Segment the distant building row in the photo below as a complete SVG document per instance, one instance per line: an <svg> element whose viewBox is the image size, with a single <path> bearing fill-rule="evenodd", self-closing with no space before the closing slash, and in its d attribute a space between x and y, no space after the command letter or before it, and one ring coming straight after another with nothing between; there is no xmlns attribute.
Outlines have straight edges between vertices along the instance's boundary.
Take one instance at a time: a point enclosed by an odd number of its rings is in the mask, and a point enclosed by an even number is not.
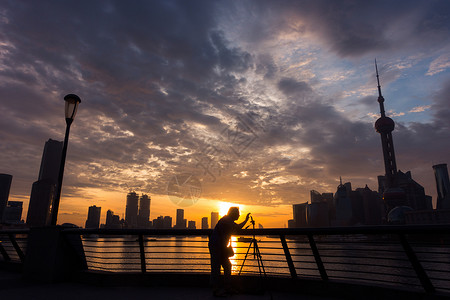
<svg viewBox="0 0 450 300"><path fill-rule="evenodd" d="M93 206L89 207L87 221L86 219L85 228L96 229L100 227L110 229L133 228L144 228L167 229L173 228L176 229L196 229L196 221L187 221L184 217L184 209L177 209L176 216L176 223L172 228L172 217L168 216L160 216L150 222L148 218L142 220L143 227L135 226L130 226L126 219L120 219L119 215L115 215L113 211L109 210L107 211L105 224L100 225L101 211L101 207ZM218 212L211 212L211 225L213 229L217 223L219 215ZM208 221L208 217L203 217L201 227L203 229L209 229ZM148 195L144 195L140 198L147 202ZM134 197L134 191L131 196ZM127 197L128 200L131 197ZM127 195L130 196L131 193Z"/></svg>
<svg viewBox="0 0 450 300"><path fill-rule="evenodd" d="M410 172L397 171L398 192L391 188L387 194L385 190L385 176L378 176L379 192L373 191L366 187L352 190L351 183L340 184L335 193L320 193L314 190L310 192L310 203L293 204L293 219L288 221L288 228L309 227L348 226L390 224L437 224L450 223L450 182L446 163L433 166L438 194L437 207L433 210L431 196L426 195L423 187L412 179Z"/></svg>

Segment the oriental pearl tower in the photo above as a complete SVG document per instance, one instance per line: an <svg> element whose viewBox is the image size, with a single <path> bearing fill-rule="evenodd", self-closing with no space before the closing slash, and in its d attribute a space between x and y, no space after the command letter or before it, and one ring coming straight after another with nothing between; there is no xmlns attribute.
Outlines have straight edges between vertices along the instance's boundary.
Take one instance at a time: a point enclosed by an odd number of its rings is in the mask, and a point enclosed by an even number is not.
<svg viewBox="0 0 450 300"><path fill-rule="evenodd" d="M394 121L390 118L386 116L384 106L384 97L382 96L377 65L375 60L376 75L377 79L379 96L378 97L380 108L381 117L375 122L375 129L380 134L381 138L384 162L385 170L385 181L384 186L383 199L388 209L388 211L398 206L405 205L406 197L404 190L398 187L397 173L397 169L394 149L392 133L395 127Z"/></svg>

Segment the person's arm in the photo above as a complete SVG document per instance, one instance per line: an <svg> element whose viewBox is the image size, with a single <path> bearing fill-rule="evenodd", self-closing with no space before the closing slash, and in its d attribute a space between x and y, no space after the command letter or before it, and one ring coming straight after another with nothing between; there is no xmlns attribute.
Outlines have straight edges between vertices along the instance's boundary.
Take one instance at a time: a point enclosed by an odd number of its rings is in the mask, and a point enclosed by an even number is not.
<svg viewBox="0 0 450 300"><path fill-rule="evenodd" d="M245 225L249 219L250 215L250 214L249 212L246 216L245 220L242 222L235 225L237 225L237 229L242 229Z"/></svg>

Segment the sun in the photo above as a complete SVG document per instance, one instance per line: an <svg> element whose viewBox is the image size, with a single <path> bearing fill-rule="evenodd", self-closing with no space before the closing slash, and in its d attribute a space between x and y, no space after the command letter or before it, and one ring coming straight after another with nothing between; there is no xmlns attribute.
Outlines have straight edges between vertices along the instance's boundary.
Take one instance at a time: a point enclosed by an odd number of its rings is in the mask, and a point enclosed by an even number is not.
<svg viewBox="0 0 450 300"><path fill-rule="evenodd" d="M219 214L221 218L227 214L230 207L239 207L239 210L242 215L242 210L244 209L244 205L234 203L226 202L219 202L218 206L219 208Z"/></svg>

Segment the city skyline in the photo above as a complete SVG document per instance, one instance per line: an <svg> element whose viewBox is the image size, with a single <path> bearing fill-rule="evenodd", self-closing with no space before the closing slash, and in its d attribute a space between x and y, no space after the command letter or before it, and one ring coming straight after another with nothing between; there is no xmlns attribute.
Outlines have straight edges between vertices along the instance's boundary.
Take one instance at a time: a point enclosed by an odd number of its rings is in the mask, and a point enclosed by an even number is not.
<svg viewBox="0 0 450 300"><path fill-rule="evenodd" d="M309 201L309 191L335 192L340 178L356 187L378 188L377 176L385 174L379 135L373 126L379 116L377 85L373 61L377 58L387 116L396 121L393 133L398 171L409 171L436 203L437 195L432 165L450 163L450 113L448 109L450 89L449 3L444 1L383 1L356 3L333 1L308 2L272 1L206 1L140 2L131 5L116 1L88 3L47 1L47 5L30 1L20 5L14 2L0 3L2 36L0 63L0 105L1 173L13 175L9 201L23 201L23 217L27 214L32 184L38 176L43 144L50 138L61 142L64 132L63 95L74 92L83 99L71 129L58 222L84 224L88 207L96 205L121 215L125 213L125 197L130 187L151 195L151 220L161 215L171 215L178 207L193 211L198 229L202 217L238 204L242 213L251 212L264 227L283 227L292 216L292 205ZM181 183L172 179L189 178Z"/></svg>

